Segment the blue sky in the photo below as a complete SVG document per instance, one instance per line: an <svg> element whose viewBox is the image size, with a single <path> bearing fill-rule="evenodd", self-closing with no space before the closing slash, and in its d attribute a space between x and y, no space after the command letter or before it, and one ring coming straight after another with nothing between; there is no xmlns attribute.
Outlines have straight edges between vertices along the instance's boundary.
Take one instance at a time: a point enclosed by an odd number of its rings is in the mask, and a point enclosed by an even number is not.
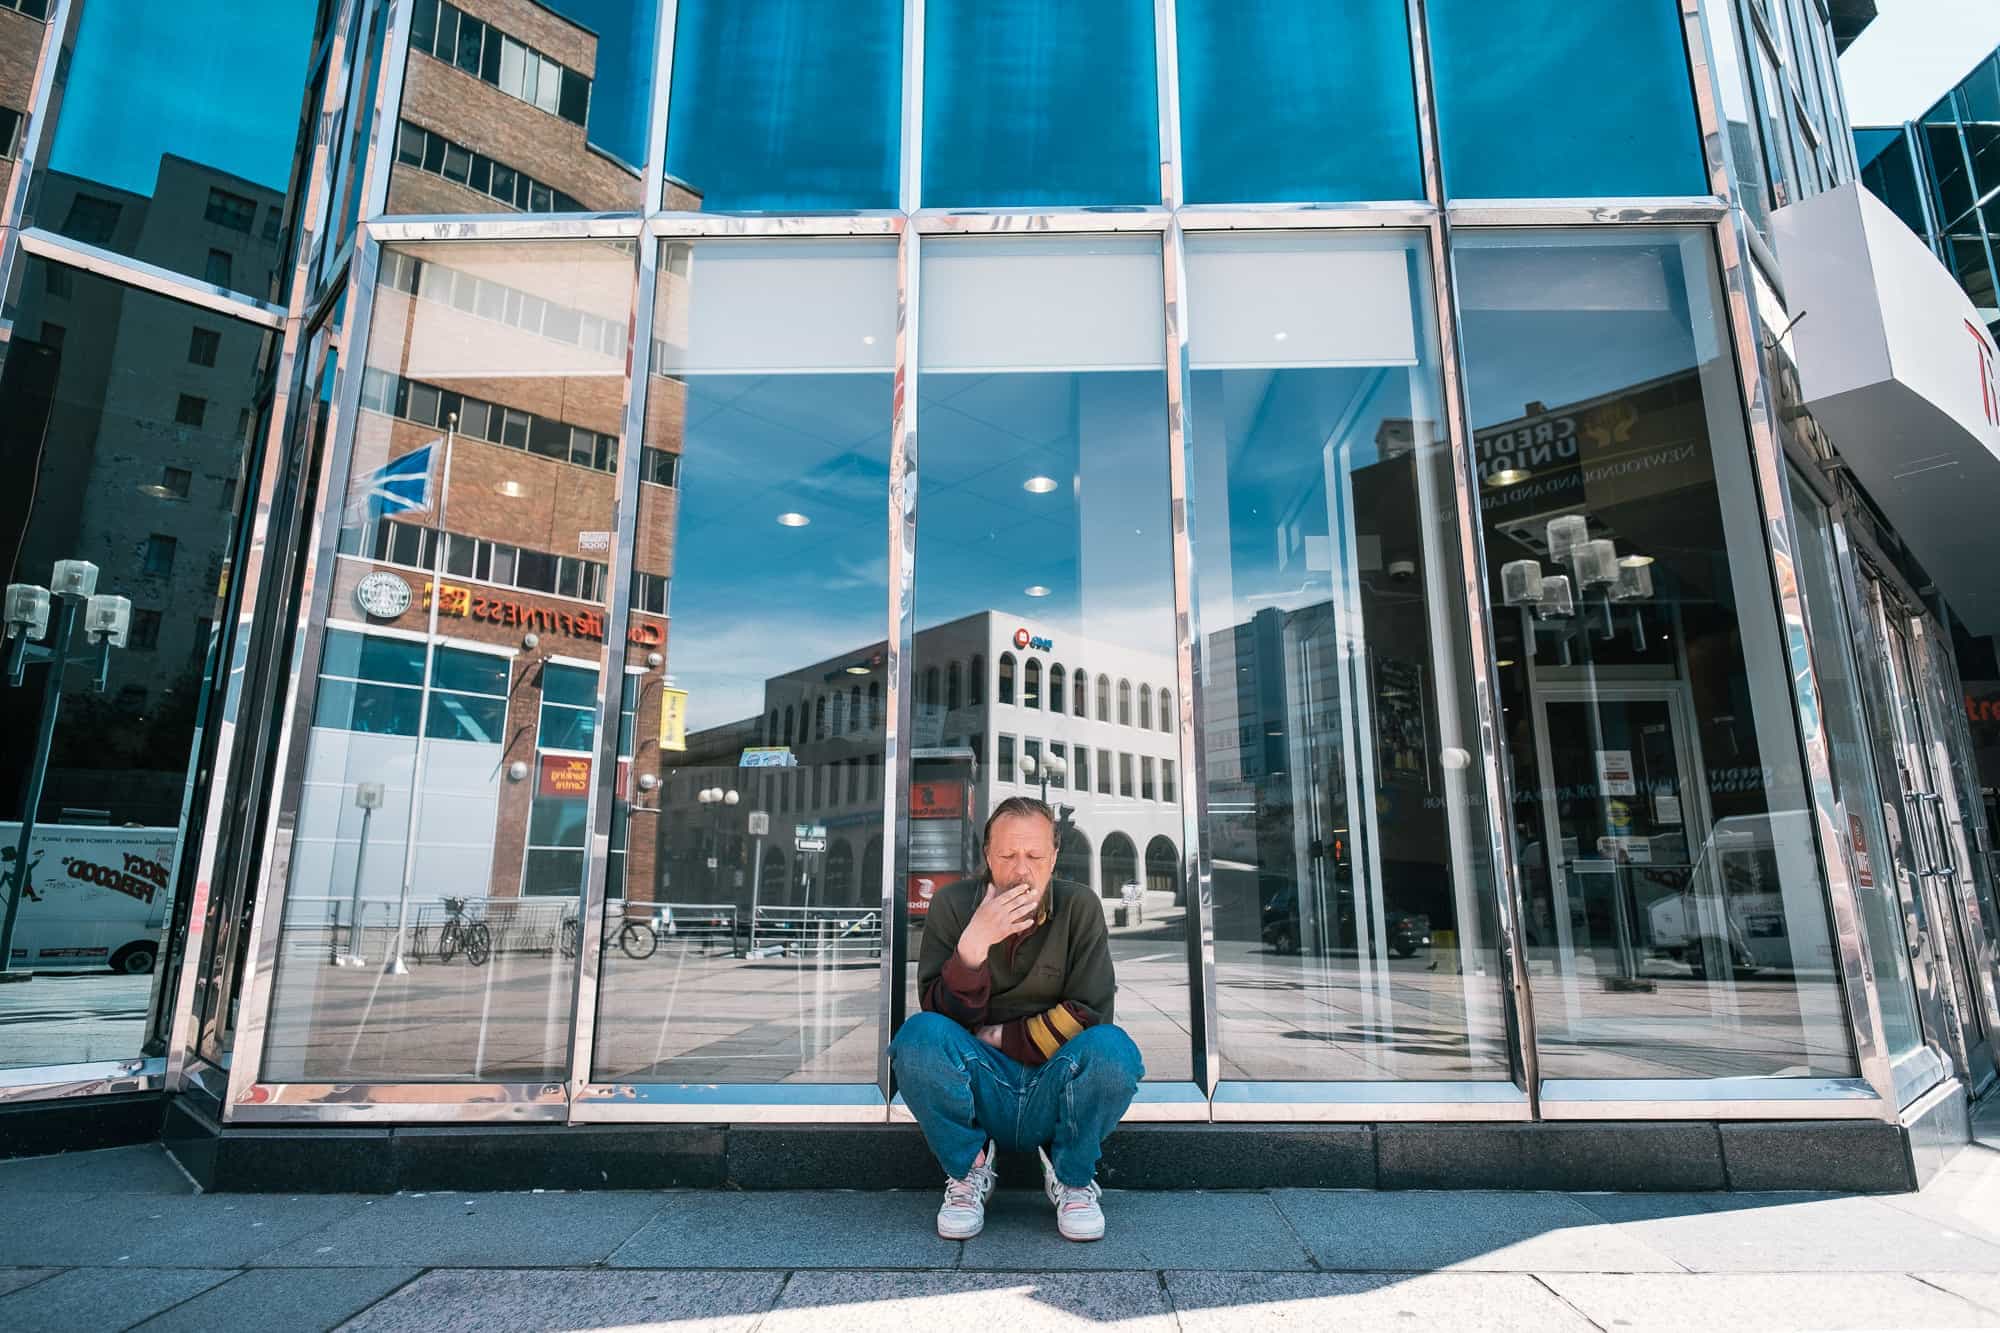
<svg viewBox="0 0 2000 1333"><path fill-rule="evenodd" d="M161 156L171 152L282 192L288 181L315 6L308 0L214 0L196 7L160 3L156 0L92 0L84 11L50 167L141 194L152 194Z"/></svg>
<svg viewBox="0 0 2000 1333"><path fill-rule="evenodd" d="M148 0L91 0L84 14L51 161L51 168L150 196L162 154L176 154L279 191L288 183L315 8L313 0L210 0L183 6ZM656 4L651 0L553 0L549 7L599 34L599 59L588 132L592 141L635 166L643 161L647 103L642 94L650 75Z"/></svg>

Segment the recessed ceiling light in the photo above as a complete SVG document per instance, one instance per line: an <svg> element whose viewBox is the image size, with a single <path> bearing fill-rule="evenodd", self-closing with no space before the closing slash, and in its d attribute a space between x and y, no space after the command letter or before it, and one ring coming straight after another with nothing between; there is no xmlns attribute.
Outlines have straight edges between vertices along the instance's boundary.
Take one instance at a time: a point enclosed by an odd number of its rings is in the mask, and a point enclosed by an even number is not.
<svg viewBox="0 0 2000 1333"><path fill-rule="evenodd" d="M1274 341L1281 342L1287 341L1289 337L1289 333L1285 331L1279 331L1274 333Z"/></svg>
<svg viewBox="0 0 2000 1333"><path fill-rule="evenodd" d="M520 498L526 495L526 489L519 481L509 479L501 481L495 485L494 489L500 495L507 498Z"/></svg>
<svg viewBox="0 0 2000 1333"><path fill-rule="evenodd" d="M794 511L788 511L777 516L777 522L781 525L795 528L807 526L812 520L805 515Z"/></svg>
<svg viewBox="0 0 2000 1333"><path fill-rule="evenodd" d="M1042 585L1031 585L1025 589L1026 595L1037 598L1049 596L1051 591L1048 587Z"/></svg>
<svg viewBox="0 0 2000 1333"><path fill-rule="evenodd" d="M157 499L168 499L179 498L179 493L160 483L143 484L137 488L140 494Z"/></svg>
<svg viewBox="0 0 2000 1333"><path fill-rule="evenodd" d="M1037 475L1029 478L1023 484L1024 489L1034 494L1044 494L1054 491L1058 486L1058 482L1053 478L1042 475Z"/></svg>
<svg viewBox="0 0 2000 1333"><path fill-rule="evenodd" d="M1528 471L1516 468L1505 468L1490 473L1486 479L1486 484L1492 488L1502 488L1515 485L1529 479L1532 474Z"/></svg>
<svg viewBox="0 0 2000 1333"><path fill-rule="evenodd" d="M847 674L856 675L866 675L870 674L871 668L865 665L855 664L845 669Z"/></svg>
<svg viewBox="0 0 2000 1333"><path fill-rule="evenodd" d="M1651 565L1655 560L1653 556L1641 554L1628 554L1620 558L1619 563L1624 568L1639 568Z"/></svg>
<svg viewBox="0 0 2000 1333"><path fill-rule="evenodd" d="M1496 664L1498 667L1505 668L1511 667L1515 665L1514 659L1499 659Z"/></svg>
<svg viewBox="0 0 2000 1333"><path fill-rule="evenodd" d="M873 335L863 335L862 339L863 345L872 346L876 344L876 337Z"/></svg>

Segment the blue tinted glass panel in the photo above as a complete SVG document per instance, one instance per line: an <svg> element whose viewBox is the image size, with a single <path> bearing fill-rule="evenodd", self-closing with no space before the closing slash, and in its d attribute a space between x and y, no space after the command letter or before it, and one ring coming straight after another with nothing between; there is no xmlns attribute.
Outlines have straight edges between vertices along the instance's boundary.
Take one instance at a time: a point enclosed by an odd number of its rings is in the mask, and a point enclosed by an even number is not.
<svg viewBox="0 0 2000 1333"><path fill-rule="evenodd" d="M543 671L543 698L545 703L587 707L595 707L597 676L596 671L550 663Z"/></svg>
<svg viewBox="0 0 2000 1333"><path fill-rule="evenodd" d="M586 752L592 751L594 739L594 712L584 709L545 706L541 710L538 743L543 749Z"/></svg>
<svg viewBox="0 0 2000 1333"><path fill-rule="evenodd" d="M233 0L192 0L172 5L141 0L92 0L79 19L54 141L32 223L63 231L72 221L93 243L183 274L204 275L211 251L229 255L230 287L262 298L271 295L281 247L278 230L267 231L269 211L282 209L292 170L298 115L308 70L315 9L311 4L246 4ZM213 220L244 221L247 229Z"/></svg>
<svg viewBox="0 0 2000 1333"><path fill-rule="evenodd" d="M771 0L751 5L735 0L685 0L679 7L667 147L668 207L680 209L767 211L896 207L903 0L857 0L837 6L818 0Z"/></svg>
<svg viewBox="0 0 2000 1333"><path fill-rule="evenodd" d="M504 696L508 691L510 659L502 656L444 648L438 651L434 664L434 688Z"/></svg>
<svg viewBox="0 0 2000 1333"><path fill-rule="evenodd" d="M1160 202L1158 120L1153 40L1153 4L1139 0L937 0L926 7L923 204L933 207L1136 205Z"/></svg>
<svg viewBox="0 0 2000 1333"><path fill-rule="evenodd" d="M398 122L391 133L392 164L386 211L392 214L429 213L476 214L626 211L640 205L659 0L462 0L423 0L414 7Z"/></svg>
<svg viewBox="0 0 2000 1333"><path fill-rule="evenodd" d="M1580 4L1572 0L1434 0L1428 8L1447 192L1458 198L1637 196L1707 192L1678 7L1669 0L1623 0Z"/></svg>
<svg viewBox="0 0 2000 1333"><path fill-rule="evenodd" d="M427 735L436 738L498 745L504 741L506 700L469 695L434 692L427 722Z"/></svg>
<svg viewBox="0 0 2000 1333"><path fill-rule="evenodd" d="M1403 0L1359 0L1331 6L1312 0L1181 0L1178 10L1182 129L1188 202L1343 201L1420 198L1423 193L1406 10Z"/></svg>

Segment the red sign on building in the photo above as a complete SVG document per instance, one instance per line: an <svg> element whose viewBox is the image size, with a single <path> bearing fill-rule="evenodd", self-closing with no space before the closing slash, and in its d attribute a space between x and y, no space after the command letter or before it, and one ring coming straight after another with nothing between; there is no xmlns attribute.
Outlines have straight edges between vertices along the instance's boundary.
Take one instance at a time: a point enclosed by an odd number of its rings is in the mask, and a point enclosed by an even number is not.
<svg viewBox="0 0 2000 1333"><path fill-rule="evenodd" d="M588 799L592 760L580 757L546 755L541 757L538 788L540 796L567 799Z"/></svg>

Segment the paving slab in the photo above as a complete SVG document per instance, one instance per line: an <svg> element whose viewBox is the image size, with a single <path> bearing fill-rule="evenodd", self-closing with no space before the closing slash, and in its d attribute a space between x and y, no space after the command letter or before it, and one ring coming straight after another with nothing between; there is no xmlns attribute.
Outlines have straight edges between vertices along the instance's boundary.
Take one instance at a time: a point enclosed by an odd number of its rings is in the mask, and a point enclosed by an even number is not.
<svg viewBox="0 0 2000 1333"><path fill-rule="evenodd" d="M2000 1315L1914 1278L1896 1274L1543 1274L1543 1283L1596 1324L1625 1333L1681 1333L1695 1327L1707 1333L1786 1333L1791 1330L1952 1329L2000 1327Z"/></svg>
<svg viewBox="0 0 2000 1333"><path fill-rule="evenodd" d="M1053 1208L1039 1191L998 1191L989 1199L985 1231L964 1245L960 1268L1041 1271L1082 1270L1150 1270L1197 1267L1230 1270L1310 1270L1310 1258L1270 1197L1262 1193L1148 1192L1106 1191L1102 1201L1108 1227L1104 1239L1087 1243L1068 1242L1057 1233Z"/></svg>
<svg viewBox="0 0 2000 1333"><path fill-rule="evenodd" d="M25 1288L62 1272L60 1267L10 1267L0 1269L0 1296Z"/></svg>
<svg viewBox="0 0 2000 1333"><path fill-rule="evenodd" d="M156 1143L0 1161L0 1193L56 1193L79 1194L120 1193L191 1195L197 1192L194 1184L160 1145Z"/></svg>
<svg viewBox="0 0 2000 1333"><path fill-rule="evenodd" d="M2000 1272L2000 1245L1899 1208L1873 1197L1734 1194L1708 1197L1706 1210L1624 1221L1618 1230L1629 1239L1663 1253L1694 1272L1909 1272L1922 1270ZM1599 1271L1628 1271L1620 1264L1593 1265ZM1590 1208L1609 1207L1592 1198Z"/></svg>
<svg viewBox="0 0 2000 1333"><path fill-rule="evenodd" d="M958 1264L960 1244L938 1238L935 1222L941 1191L686 1192L667 1196L665 1207L610 1256L611 1266L645 1268L952 1268Z"/></svg>
<svg viewBox="0 0 2000 1333"><path fill-rule="evenodd" d="M338 1219L265 1254L259 1265L278 1267L520 1267L582 1265L603 1262L663 1208L667 1195L610 1191L587 1193L410 1194L366 1199Z"/></svg>
<svg viewBox="0 0 2000 1333"><path fill-rule="evenodd" d="M1315 1330L1407 1328L1418 1329L1474 1328L1502 1333L1589 1333L1594 1327L1529 1275L1504 1273L1398 1274L1332 1273L1217 1274L1206 1272L1170 1272L1164 1276L1182 1330Z"/></svg>
<svg viewBox="0 0 2000 1333"><path fill-rule="evenodd" d="M1896 1209L1993 1242L2000 1242L2000 1171L1982 1168L1940 1171L1922 1191L1908 1194L1877 1196L1877 1201Z"/></svg>
<svg viewBox="0 0 2000 1333"><path fill-rule="evenodd" d="M79 1267L0 1298L0 1328L45 1333L98 1333L127 1327L227 1281L235 1273L227 1269L177 1268L119 1268Z"/></svg>
<svg viewBox="0 0 2000 1333"><path fill-rule="evenodd" d="M1333 1270L1369 1272L1462 1269L1488 1271L1682 1271L1670 1257L1634 1239L1627 1228L1611 1225L1567 1195L1523 1192L1323 1192L1276 1191L1275 1200L1321 1267Z"/></svg>
<svg viewBox="0 0 2000 1333"><path fill-rule="evenodd" d="M2000 1314L2000 1275L1980 1273L1921 1272L1910 1275L1918 1280L1956 1295L1981 1307L1986 1311Z"/></svg>
<svg viewBox="0 0 2000 1333"><path fill-rule="evenodd" d="M6 1237L7 1258L25 1264L234 1268L244 1266L359 1207L361 1200L338 1196L280 1196L213 1195L193 1196L102 1195L87 1197L21 1193L0 1198L0 1234Z"/></svg>
<svg viewBox="0 0 2000 1333"><path fill-rule="evenodd" d="M748 1333L769 1308L783 1284L782 1274L745 1272L561 1271L496 1271L480 1269L430 1271L341 1326L345 1333L432 1333L439 1329L478 1329L486 1333L553 1333L557 1331L671 1329L678 1333Z"/></svg>
<svg viewBox="0 0 2000 1333"><path fill-rule="evenodd" d="M888 1328L1003 1329L1010 1333L1039 1333L1043 1330L1101 1329L1114 1324L1120 1333L1170 1333L1176 1326L1157 1276L1149 1272L1014 1274L984 1273L851 1273L801 1272L793 1274L778 1304L760 1327L760 1333L838 1333Z"/></svg>
<svg viewBox="0 0 2000 1333"><path fill-rule="evenodd" d="M418 1268L387 1269L256 1269L247 1271L137 1326L144 1333L224 1333L237 1329L249 1333L325 1333L418 1276Z"/></svg>

